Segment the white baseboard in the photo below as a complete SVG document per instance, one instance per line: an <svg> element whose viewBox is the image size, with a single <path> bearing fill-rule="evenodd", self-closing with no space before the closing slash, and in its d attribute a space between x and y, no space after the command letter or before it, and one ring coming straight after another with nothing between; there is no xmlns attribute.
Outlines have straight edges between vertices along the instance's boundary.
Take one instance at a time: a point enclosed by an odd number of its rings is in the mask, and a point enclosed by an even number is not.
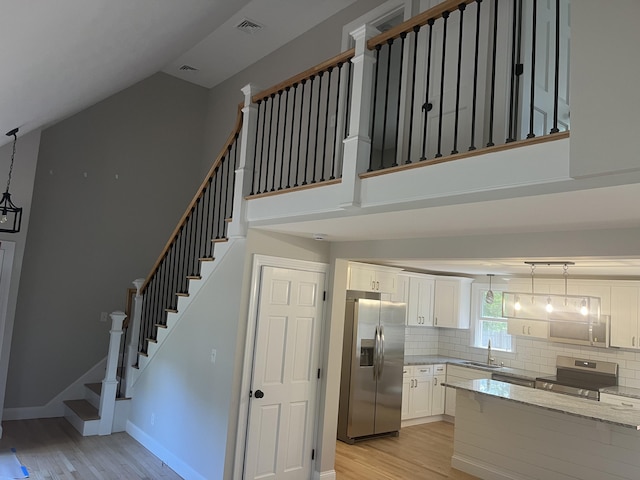
<svg viewBox="0 0 640 480"><path fill-rule="evenodd" d="M481 478L489 478L492 480L526 480L531 477L521 476L513 472L509 472L495 469L495 466L486 464L477 460L462 455L454 454L452 457L451 463L452 467L474 476Z"/></svg>
<svg viewBox="0 0 640 480"><path fill-rule="evenodd" d="M44 418L63 417L65 413L63 401L66 400L85 398L85 383L92 383L100 381L104 378L106 363L106 356L95 365L64 390L51 400L45 406L28 407L4 408L3 413L2 420L15 420Z"/></svg>
<svg viewBox="0 0 640 480"><path fill-rule="evenodd" d="M402 428L434 422L443 421L445 415L433 415L435 416L422 417L404 420L402 420L401 424L401 428Z"/></svg>
<svg viewBox="0 0 640 480"><path fill-rule="evenodd" d="M185 480L208 480L194 470L187 464L164 447L142 430L130 421L127 421L126 428L127 433L157 457Z"/></svg>
<svg viewBox="0 0 640 480"><path fill-rule="evenodd" d="M336 480L336 474L335 470L329 470L331 471L319 472L315 471L313 474L313 480Z"/></svg>

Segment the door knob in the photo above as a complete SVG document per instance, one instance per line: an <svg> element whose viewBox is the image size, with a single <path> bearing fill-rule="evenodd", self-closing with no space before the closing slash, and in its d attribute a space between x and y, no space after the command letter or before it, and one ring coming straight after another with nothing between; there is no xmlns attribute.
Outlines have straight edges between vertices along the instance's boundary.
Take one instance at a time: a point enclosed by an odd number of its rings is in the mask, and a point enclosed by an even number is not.
<svg viewBox="0 0 640 480"><path fill-rule="evenodd" d="M259 399L264 397L264 393L260 390L256 390L254 394L255 398L257 398Z"/></svg>

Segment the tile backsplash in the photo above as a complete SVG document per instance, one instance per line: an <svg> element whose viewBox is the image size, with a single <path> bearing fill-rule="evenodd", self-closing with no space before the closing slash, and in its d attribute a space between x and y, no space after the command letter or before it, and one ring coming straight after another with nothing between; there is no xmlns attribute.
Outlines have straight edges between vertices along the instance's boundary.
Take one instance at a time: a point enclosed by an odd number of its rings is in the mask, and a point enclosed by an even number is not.
<svg viewBox="0 0 640 480"><path fill-rule="evenodd" d="M546 375L554 375L557 354L595 360L614 362L619 365L619 384L628 387L640 388L640 352L610 348L609 349L554 343L543 340L516 337L515 346L515 352L510 353L493 350L492 355L498 364L503 362L505 366L522 369ZM481 349L470 346L470 331L432 327L405 327L405 355L437 355L460 358L476 361L486 361L487 349Z"/></svg>

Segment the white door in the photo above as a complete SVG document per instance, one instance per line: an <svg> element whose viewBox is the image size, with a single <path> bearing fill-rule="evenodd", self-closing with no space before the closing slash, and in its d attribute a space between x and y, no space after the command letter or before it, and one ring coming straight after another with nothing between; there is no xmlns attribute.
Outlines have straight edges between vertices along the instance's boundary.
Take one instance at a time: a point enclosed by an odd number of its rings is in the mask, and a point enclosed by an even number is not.
<svg viewBox="0 0 640 480"><path fill-rule="evenodd" d="M318 376L320 331L323 309L324 273L311 272L264 266L262 270L255 345L254 358L244 474L244 479L291 479L300 480L310 478L311 472Z"/></svg>
<svg viewBox="0 0 640 480"><path fill-rule="evenodd" d="M555 58L556 47L555 34L555 2L537 2L536 27L536 48L534 82L533 123L533 135L540 136L549 134L554 125ZM558 131L569 131L569 80L570 16L568 0L560 0L560 28L558 108ZM532 29L533 5L531 0L526 0L523 4L523 55L522 62L524 66L521 96L522 100L521 129L522 138L526 138L531 130L531 69L532 61L531 54L533 42Z"/></svg>

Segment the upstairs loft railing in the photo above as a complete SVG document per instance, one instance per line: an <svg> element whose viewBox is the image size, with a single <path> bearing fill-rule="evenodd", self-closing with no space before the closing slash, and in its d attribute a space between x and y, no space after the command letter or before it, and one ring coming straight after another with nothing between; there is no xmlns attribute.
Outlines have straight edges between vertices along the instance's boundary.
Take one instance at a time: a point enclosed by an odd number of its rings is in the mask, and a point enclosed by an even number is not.
<svg viewBox="0 0 640 480"><path fill-rule="evenodd" d="M350 50L254 96L253 101L258 107L254 152L251 196L304 186L326 183L340 178L342 170L342 142L346 135L349 111L349 95L351 90L352 66L351 61L354 51Z"/></svg>
<svg viewBox="0 0 640 480"><path fill-rule="evenodd" d="M372 145L368 172L459 154L500 144L547 135L569 130L569 0L550 0L545 2L534 0L456 0L443 2L435 7L370 40L367 47L376 53L371 122Z"/></svg>
<svg viewBox="0 0 640 480"><path fill-rule="evenodd" d="M166 328L166 320L167 312L176 311L178 296L187 296L189 279L199 278L201 262L214 260L214 244L226 240L227 225L233 215L235 172L238 164L239 150L239 138L242 126L242 113L239 109L235 127L199 189L176 227L141 288L140 293L144 296L143 300L138 341L138 353L146 356L149 342L155 342L158 328Z"/></svg>

